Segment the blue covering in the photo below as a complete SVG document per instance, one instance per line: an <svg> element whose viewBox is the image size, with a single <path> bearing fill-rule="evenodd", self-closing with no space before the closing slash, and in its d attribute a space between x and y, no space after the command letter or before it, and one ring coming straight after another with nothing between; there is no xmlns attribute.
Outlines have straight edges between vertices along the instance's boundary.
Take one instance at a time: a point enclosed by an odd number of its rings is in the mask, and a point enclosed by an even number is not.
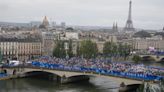
<svg viewBox="0 0 164 92"><path fill-rule="evenodd" d="M7 75L8 74L2 73L0 73L0 78L6 77Z"/></svg>
<svg viewBox="0 0 164 92"><path fill-rule="evenodd" d="M141 74L137 73L132 73L126 72L114 71L108 70L97 68L88 68L84 67L72 66L73 67L69 66L65 66L60 64L61 65L57 64L44 63L42 62L32 61L32 66L37 67L45 68L54 69L67 70L71 71L70 70L74 71L85 72L93 72L99 74L109 75L113 76L122 77L135 79L146 80L161 80L161 78L164 78L162 76L150 75Z"/></svg>

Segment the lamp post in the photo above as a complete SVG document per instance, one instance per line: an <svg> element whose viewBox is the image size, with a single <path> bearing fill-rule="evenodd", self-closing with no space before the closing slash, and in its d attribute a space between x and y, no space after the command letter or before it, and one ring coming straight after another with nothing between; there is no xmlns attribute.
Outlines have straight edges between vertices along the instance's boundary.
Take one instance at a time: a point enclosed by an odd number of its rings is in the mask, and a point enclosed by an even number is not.
<svg viewBox="0 0 164 92"><path fill-rule="evenodd" d="M65 42L64 45L66 52L66 58L69 58L68 51L68 42Z"/></svg>

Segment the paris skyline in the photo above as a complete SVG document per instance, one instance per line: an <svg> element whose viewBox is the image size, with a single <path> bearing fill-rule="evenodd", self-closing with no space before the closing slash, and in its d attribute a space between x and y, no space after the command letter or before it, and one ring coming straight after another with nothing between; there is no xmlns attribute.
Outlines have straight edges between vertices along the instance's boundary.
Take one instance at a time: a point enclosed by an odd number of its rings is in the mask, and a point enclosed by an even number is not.
<svg viewBox="0 0 164 92"><path fill-rule="evenodd" d="M27 0L0 0L0 13L1 11L0 17L0 21L9 22L25 22L36 21L40 21L43 19L43 15L48 17L50 21L54 21L58 23L63 21L70 25L92 26L112 26L113 22L117 22L119 27L123 27L125 26L128 15L129 0L77 0L31 0L33 1ZM154 29L161 29L164 25L164 13L162 9L164 8L163 4L164 2L163 0L132 0L132 17L133 23L135 28Z"/></svg>

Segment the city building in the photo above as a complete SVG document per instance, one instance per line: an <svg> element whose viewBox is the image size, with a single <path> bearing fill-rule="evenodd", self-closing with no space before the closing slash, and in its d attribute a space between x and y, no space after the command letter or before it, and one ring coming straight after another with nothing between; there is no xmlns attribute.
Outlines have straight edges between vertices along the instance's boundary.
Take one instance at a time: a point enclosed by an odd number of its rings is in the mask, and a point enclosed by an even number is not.
<svg viewBox="0 0 164 92"><path fill-rule="evenodd" d="M45 16L43 20L42 25L46 26L44 27L49 27L49 22L46 16Z"/></svg>
<svg viewBox="0 0 164 92"><path fill-rule="evenodd" d="M53 32L42 32L42 51L43 55L52 55L53 50L54 46L54 44L55 36Z"/></svg>
<svg viewBox="0 0 164 92"><path fill-rule="evenodd" d="M68 39L74 39L78 40L79 39L79 35L78 32L65 32L65 37Z"/></svg>
<svg viewBox="0 0 164 92"><path fill-rule="evenodd" d="M10 37L2 37L1 35L0 40L0 48L3 58L6 59L11 58L9 59L16 58L19 60L24 61L32 58L37 57L42 55L42 47L41 49L42 44L40 39L38 38L29 38L31 37L26 38Z"/></svg>
<svg viewBox="0 0 164 92"><path fill-rule="evenodd" d="M45 16L42 23L39 27L39 28L44 29L48 29L50 24L49 23L49 22L46 16Z"/></svg>
<svg viewBox="0 0 164 92"><path fill-rule="evenodd" d="M66 23L65 22L61 22L61 28L65 28L66 27Z"/></svg>
<svg viewBox="0 0 164 92"><path fill-rule="evenodd" d="M134 49L140 51L144 51L148 50L149 47L153 47L157 50L164 50L164 40L163 40L160 38L157 39L156 37L154 38L145 38L147 39L141 38L133 39L133 45Z"/></svg>
<svg viewBox="0 0 164 92"><path fill-rule="evenodd" d="M150 46L151 47L155 48L155 50L163 51L164 49L164 41L162 37L163 36L155 36L151 37L143 38L137 37L139 38L124 39L118 41L119 43L131 45L133 50L137 52L143 53L147 53Z"/></svg>

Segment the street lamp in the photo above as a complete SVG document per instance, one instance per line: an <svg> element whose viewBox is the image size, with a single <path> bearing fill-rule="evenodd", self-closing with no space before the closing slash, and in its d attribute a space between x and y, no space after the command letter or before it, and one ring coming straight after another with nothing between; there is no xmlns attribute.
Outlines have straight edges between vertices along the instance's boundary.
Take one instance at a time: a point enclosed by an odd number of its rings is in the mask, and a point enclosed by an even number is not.
<svg viewBox="0 0 164 92"><path fill-rule="evenodd" d="M66 52L66 58L69 58L68 51L69 47L68 49L68 42L65 42L64 45Z"/></svg>

